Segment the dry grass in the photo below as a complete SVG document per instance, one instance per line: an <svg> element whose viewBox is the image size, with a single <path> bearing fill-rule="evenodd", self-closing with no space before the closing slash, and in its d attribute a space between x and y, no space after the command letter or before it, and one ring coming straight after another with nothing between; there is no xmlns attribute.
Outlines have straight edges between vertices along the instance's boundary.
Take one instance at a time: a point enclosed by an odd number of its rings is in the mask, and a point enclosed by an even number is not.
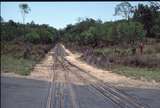
<svg viewBox="0 0 160 108"><path fill-rule="evenodd" d="M13 41L11 42L5 42L1 43L1 71L4 72L13 72L23 75L29 75L34 65L42 59L51 47L51 45L43 45L41 44L31 45L31 49L29 53L28 51L29 57L25 58L24 57L24 53L26 48L26 44L22 43L24 42L17 41Z"/></svg>
<svg viewBox="0 0 160 108"><path fill-rule="evenodd" d="M88 64L84 61L80 61L78 58L80 57L80 55L74 54L68 50L66 48L65 50L67 53L68 51L69 56L65 56L67 57L65 58L73 64L84 70L90 74L104 81L105 82L109 83L114 84L114 86L136 87L148 88L152 87L150 88L156 87L154 88L158 87L159 89L160 85L160 84L154 81L153 82L149 82L145 80L146 81L137 80L126 77L124 76L127 76L123 72L121 75L117 75L121 73L116 74L114 73L118 73L116 71L114 72L100 69L94 66ZM159 73L157 74L153 72L153 77L147 79L152 80L156 77L154 77L155 75L158 80L159 76ZM131 73L130 75L131 71L128 76L130 76L128 77L133 77ZM145 74L147 78L149 75L149 73L147 74L144 73L144 76ZM140 78L143 77L143 70L142 72ZM132 71L134 75L134 70L132 70ZM139 76L141 74L136 74ZM138 69L137 68L137 73L138 73ZM126 72L127 74L127 69ZM119 69L118 67L117 69ZM150 73L152 73L151 71Z"/></svg>
<svg viewBox="0 0 160 108"><path fill-rule="evenodd" d="M81 52L84 54L81 57L81 59L92 65L102 69L109 69L113 70L113 72L130 77L138 78L139 79L143 78L149 80L154 80L159 81L160 76L159 71L160 73L160 42L155 42L157 41L153 40L145 43L144 54L141 55L137 46L136 54L132 54L132 52L130 48L125 48L118 46L113 46L102 48L94 49L93 52L89 54ZM117 51L116 53L115 51L115 47ZM117 67L113 68L111 68L115 66Z"/></svg>

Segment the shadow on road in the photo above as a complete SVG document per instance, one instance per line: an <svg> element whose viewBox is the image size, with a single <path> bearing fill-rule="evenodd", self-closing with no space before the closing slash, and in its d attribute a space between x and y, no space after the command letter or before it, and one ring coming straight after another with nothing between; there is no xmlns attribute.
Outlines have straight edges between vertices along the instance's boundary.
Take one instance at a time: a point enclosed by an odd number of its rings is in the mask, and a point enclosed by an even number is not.
<svg viewBox="0 0 160 108"><path fill-rule="evenodd" d="M1 75L1 108L45 108L47 100L49 84L49 83L50 82L37 80L20 78L10 77L2 77ZM75 91L78 102L80 107L83 108L106 108L107 104L108 106L112 106L109 101L108 99L108 104L105 103L103 98L97 95L98 96L94 95L94 91L90 92L87 88L88 88L88 85L72 85ZM150 89L129 88L124 88L120 87L119 88L121 91L137 100L141 103L148 106L150 108L159 108L160 104L159 102L160 98L160 90Z"/></svg>

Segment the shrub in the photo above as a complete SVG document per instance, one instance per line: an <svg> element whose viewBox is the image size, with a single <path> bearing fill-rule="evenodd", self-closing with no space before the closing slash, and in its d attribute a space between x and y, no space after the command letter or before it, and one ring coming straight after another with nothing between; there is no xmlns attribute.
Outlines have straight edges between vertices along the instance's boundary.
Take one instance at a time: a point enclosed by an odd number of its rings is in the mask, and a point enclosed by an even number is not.
<svg viewBox="0 0 160 108"><path fill-rule="evenodd" d="M147 54L157 53L156 52L156 51L153 45L146 45L144 49L144 53Z"/></svg>
<svg viewBox="0 0 160 108"><path fill-rule="evenodd" d="M49 31L43 30L41 34L40 35L41 42L46 43L51 43L52 42L54 37L53 36Z"/></svg>
<svg viewBox="0 0 160 108"><path fill-rule="evenodd" d="M160 26L158 25L154 25L151 30L152 33L158 38L160 38Z"/></svg>
<svg viewBox="0 0 160 108"><path fill-rule="evenodd" d="M145 35L145 31L143 29L143 25L137 22L128 22L130 23L122 22L124 23L119 23L117 27L117 33L120 39L120 40L127 41L127 42L134 41L138 39L143 39L143 38Z"/></svg>
<svg viewBox="0 0 160 108"><path fill-rule="evenodd" d="M39 43L40 39L40 38L39 34L34 31L31 32L25 35L25 40L31 42L32 43L36 43L34 44Z"/></svg>
<svg viewBox="0 0 160 108"><path fill-rule="evenodd" d="M154 47L157 53L160 53L160 43L156 44L158 45L154 45L156 46Z"/></svg>
<svg viewBox="0 0 160 108"><path fill-rule="evenodd" d="M157 54L157 56L152 54L153 55L149 54L151 55L143 55L129 56L125 58L124 57L123 64L130 66L134 66L145 67L153 68L151 67L159 67L160 61L160 56L159 58Z"/></svg>

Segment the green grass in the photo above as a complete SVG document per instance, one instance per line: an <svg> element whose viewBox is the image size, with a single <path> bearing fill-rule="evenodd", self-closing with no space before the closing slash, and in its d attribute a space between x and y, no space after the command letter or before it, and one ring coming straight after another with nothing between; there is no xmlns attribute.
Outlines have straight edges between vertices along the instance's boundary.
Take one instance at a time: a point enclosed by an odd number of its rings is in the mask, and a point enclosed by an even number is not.
<svg viewBox="0 0 160 108"><path fill-rule="evenodd" d="M141 79L142 77L147 80L150 81L150 80L154 80L158 82L160 82L160 69L158 68L151 68L153 69L149 68L151 69L145 68L131 67L119 65L120 66L116 66L112 67L111 71L112 69L112 73L113 72L123 75L128 76L126 77L131 77L137 79Z"/></svg>
<svg viewBox="0 0 160 108"><path fill-rule="evenodd" d="M10 55L1 55L1 71L6 72L12 72L22 75L29 75L32 69L36 62L35 61L21 58L17 58Z"/></svg>

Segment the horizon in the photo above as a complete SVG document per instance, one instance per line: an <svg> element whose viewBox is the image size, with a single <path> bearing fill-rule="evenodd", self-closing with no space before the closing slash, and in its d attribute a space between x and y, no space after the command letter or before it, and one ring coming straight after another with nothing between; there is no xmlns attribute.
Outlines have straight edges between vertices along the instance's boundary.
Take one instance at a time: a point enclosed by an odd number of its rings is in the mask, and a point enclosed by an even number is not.
<svg viewBox="0 0 160 108"><path fill-rule="evenodd" d="M33 20L35 24L46 24L57 29L61 29L65 28L68 24L72 24L73 25L78 22L79 17L80 18L84 19L89 18L96 20L100 19L103 22L111 21L115 21L123 19L121 16L113 16L114 12L114 8L117 7L115 6L121 2L114 2L1 2L1 16L4 20L5 21L14 20L12 21L22 23L22 17L20 12L19 5L21 3L27 3L31 9L31 11L26 17L26 22L24 23L29 23ZM130 2L132 6L134 6L138 5L138 3L148 4L148 2L147 1L137 2L139 1L134 2L128 1Z"/></svg>

